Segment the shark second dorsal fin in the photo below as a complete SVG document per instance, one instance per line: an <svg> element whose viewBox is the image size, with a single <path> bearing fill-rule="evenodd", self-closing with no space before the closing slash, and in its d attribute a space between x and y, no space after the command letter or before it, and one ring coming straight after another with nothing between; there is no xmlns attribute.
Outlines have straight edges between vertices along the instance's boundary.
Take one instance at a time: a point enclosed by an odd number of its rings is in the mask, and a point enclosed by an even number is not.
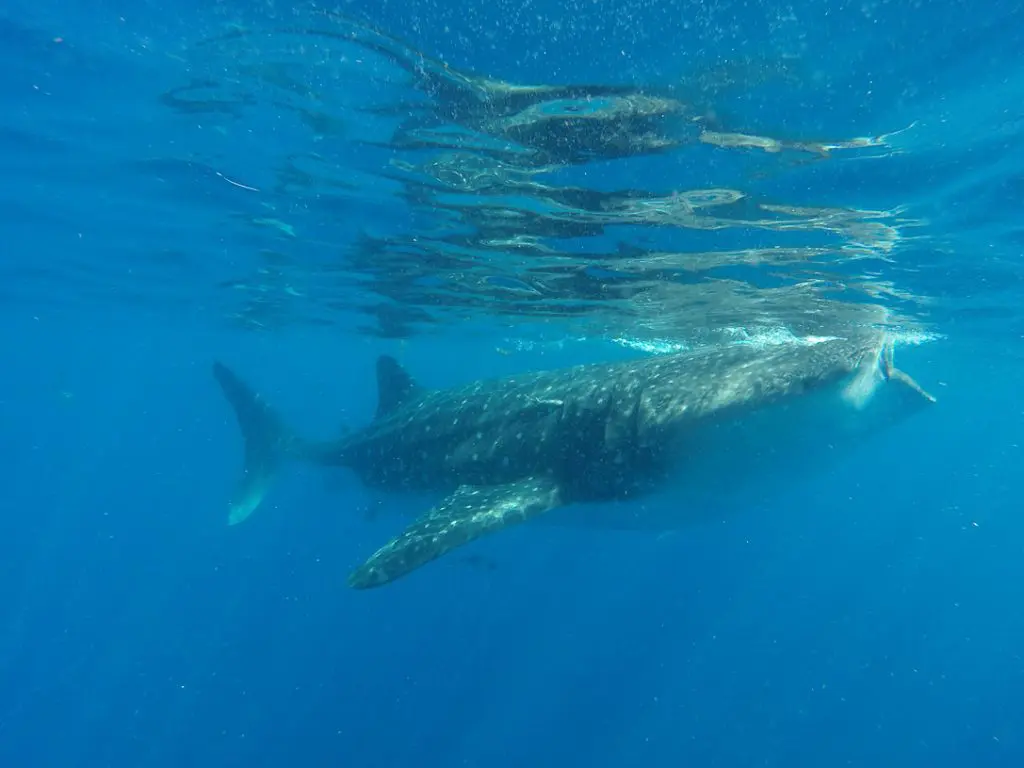
<svg viewBox="0 0 1024 768"><path fill-rule="evenodd" d="M380 418L392 412L418 392L420 387L396 359L388 355L381 355L377 360L378 402L376 417Z"/></svg>

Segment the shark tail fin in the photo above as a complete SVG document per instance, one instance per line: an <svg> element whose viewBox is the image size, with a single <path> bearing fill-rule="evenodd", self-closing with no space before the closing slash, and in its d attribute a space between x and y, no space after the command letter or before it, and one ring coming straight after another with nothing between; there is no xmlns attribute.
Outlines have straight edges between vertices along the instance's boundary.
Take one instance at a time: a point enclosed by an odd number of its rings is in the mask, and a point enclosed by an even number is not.
<svg viewBox="0 0 1024 768"><path fill-rule="evenodd" d="M235 412L244 441L244 454L243 473L230 501L228 521L229 525L235 525L244 521L260 506L276 475L281 462L296 449L296 440L271 407L239 377L220 362L214 364L213 373L227 399Z"/></svg>

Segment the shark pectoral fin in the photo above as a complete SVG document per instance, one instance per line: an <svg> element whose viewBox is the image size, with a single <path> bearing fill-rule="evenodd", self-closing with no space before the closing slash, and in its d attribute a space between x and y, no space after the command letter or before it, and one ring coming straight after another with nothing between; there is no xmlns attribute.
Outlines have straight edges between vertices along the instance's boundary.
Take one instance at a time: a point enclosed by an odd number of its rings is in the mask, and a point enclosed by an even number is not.
<svg viewBox="0 0 1024 768"><path fill-rule="evenodd" d="M381 586L405 575L456 548L487 534L526 520L562 505L562 488L552 480L544 478L528 478L514 483L495 486L461 486L436 507L410 525L398 536L381 548L349 576L349 584L357 590Z"/></svg>

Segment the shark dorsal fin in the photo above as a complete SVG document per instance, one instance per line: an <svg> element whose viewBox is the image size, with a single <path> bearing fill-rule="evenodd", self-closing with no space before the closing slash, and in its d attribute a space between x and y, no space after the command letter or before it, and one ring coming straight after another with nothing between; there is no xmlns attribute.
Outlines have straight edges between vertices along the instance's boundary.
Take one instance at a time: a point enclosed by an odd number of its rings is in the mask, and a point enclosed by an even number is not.
<svg viewBox="0 0 1024 768"><path fill-rule="evenodd" d="M396 359L388 355L382 355L377 360L378 398L377 419L385 416L395 410L419 391L419 387L415 381Z"/></svg>

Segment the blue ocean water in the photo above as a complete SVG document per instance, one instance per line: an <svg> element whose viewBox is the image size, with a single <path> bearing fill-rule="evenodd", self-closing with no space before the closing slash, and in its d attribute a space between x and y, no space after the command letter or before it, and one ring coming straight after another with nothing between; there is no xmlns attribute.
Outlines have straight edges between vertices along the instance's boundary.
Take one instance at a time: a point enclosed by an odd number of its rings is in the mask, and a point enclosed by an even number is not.
<svg viewBox="0 0 1024 768"><path fill-rule="evenodd" d="M1024 760L1024 523L1019 518L1024 257L1018 211L1024 195L1024 10L1019 3L497 2L349 2L327 9L266 3L7 2L0 11L0 277L4 373L0 381L0 765L9 766L755 766L1019 766ZM898 362L939 397L937 408L887 434L827 474L794 475L792 492L720 521L662 534L520 525L380 590L355 592L347 574L429 502L367 489L344 472L289 465L251 521L228 528L225 511L243 452L235 423L209 372L213 360L226 360L303 432L325 438L368 422L376 406L375 358L390 353L429 386L675 349L712 337L818 333L877 318L881 311L902 334ZM692 139L661 152L635 152L615 130L546 146L546 174L515 164L518 150L477 153L466 137L513 132L523 146L531 123L480 122L462 131L475 104L498 98L495 84L589 85L586 97L564 96L572 110L602 109L605 85L645 86L695 105L674 128ZM447 155L430 126L401 134L406 116L447 108L445 141L499 175L503 197L415 186L400 175ZM724 259L740 259L703 282L693 257ZM587 140L630 157L582 157ZM471 166L445 163L442 171L467 183ZM464 235L470 222L499 246Z"/></svg>

